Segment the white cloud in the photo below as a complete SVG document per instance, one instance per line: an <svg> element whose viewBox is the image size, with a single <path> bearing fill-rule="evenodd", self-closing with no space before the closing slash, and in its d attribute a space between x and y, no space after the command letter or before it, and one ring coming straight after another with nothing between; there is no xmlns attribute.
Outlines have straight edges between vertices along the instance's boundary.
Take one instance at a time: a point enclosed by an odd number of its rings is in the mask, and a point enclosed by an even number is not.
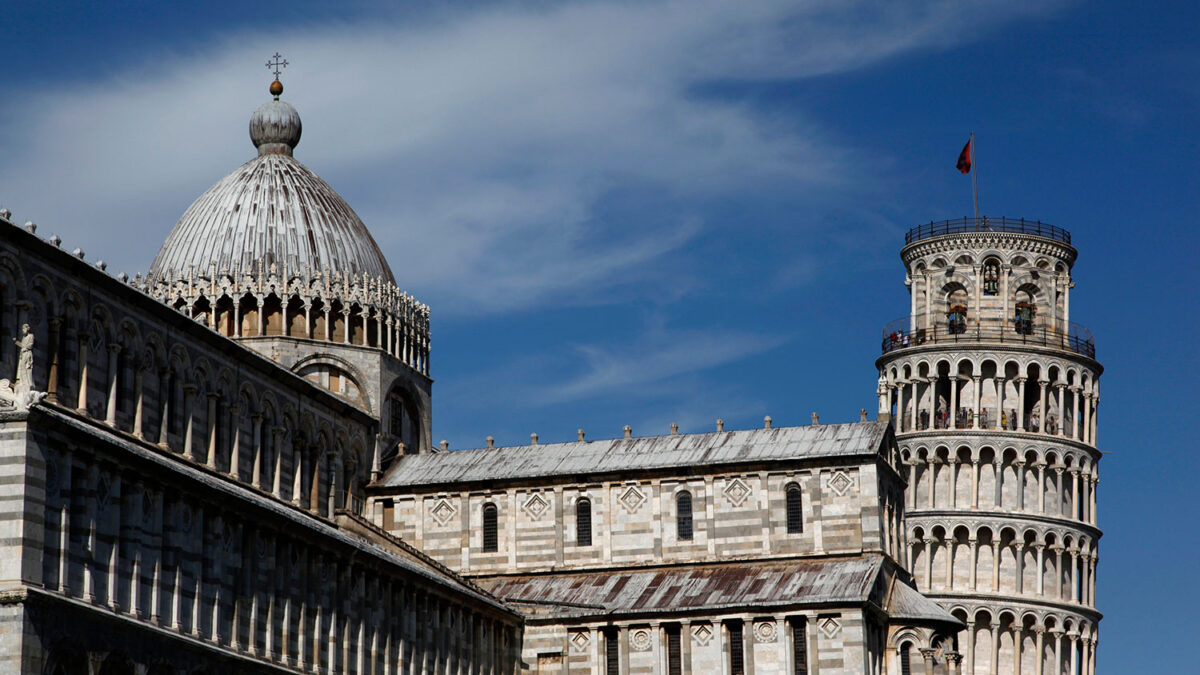
<svg viewBox="0 0 1200 675"><path fill-rule="evenodd" d="M273 30L267 44L257 27L213 37L210 48L169 58L101 80L7 94L0 127L8 139L0 179L0 199L20 220L31 219L118 270L144 270L175 219L201 191L254 154L244 129L250 112L266 95L265 56L279 48L293 64L284 77L287 99L299 108L306 130L296 156L331 182L363 216L391 261L402 286L414 289L440 313L483 313L565 301L601 303L634 286L655 294L690 283L670 256L710 227L688 205L725 197L829 192L845 185L857 154L805 119L774 120L747 105L697 93L697 88L712 82L814 77L859 68L915 49L942 48L993 25L1031 13L1002 2L688 2L597 2L541 7L519 4L458 10L413 22L396 15L361 23ZM631 187L653 196L644 216L605 218L605 199Z"/></svg>

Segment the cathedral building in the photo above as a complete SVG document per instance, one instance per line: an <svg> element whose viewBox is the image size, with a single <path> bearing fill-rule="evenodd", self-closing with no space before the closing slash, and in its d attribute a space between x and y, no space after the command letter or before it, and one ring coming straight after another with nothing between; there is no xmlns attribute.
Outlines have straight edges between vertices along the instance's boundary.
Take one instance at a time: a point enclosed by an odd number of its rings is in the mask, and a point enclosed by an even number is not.
<svg viewBox="0 0 1200 675"><path fill-rule="evenodd" d="M452 451L433 446L429 308L403 291L364 223L332 188L293 156L303 127L277 79L249 122L256 156L201 195L183 214L144 275L117 276L0 210L0 474L6 484L0 558L0 671L36 675L193 675L201 673L507 674L720 675L1092 673L1095 665L1096 415L1099 369L1090 335L1069 322L1069 271L1076 255L1065 232L1045 225L982 220L917 227L902 251L913 297L910 316L884 331L876 420L776 428L768 417L761 428L642 436L546 443Z"/></svg>

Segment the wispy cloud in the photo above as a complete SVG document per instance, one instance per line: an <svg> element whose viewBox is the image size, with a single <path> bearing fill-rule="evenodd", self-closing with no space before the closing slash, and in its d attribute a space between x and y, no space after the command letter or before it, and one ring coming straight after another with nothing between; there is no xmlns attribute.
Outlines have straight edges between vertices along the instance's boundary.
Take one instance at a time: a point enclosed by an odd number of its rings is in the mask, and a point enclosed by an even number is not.
<svg viewBox="0 0 1200 675"><path fill-rule="evenodd" d="M698 93L708 83L815 77L860 68L915 50L944 48L960 37L1034 12L1003 2L723 2L690 0L640 3L596 2L549 6L518 3L455 10L420 19L388 14L367 22L274 29L267 44L258 28L213 36L210 48L159 61L94 82L70 83L70 97L56 88L6 93L0 193L4 206L108 260L114 269L143 270L179 214L204 189L254 153L244 130L250 111L266 94L262 57L278 48L290 58L285 97L299 109L307 131L296 155L342 192L374 231L402 284L445 313L481 313L530 307L547 302L612 302L634 292L659 293L663 285L687 285L689 276L669 258L715 225L696 216L708 200L817 196L843 188L859 154L805 118L775 119L748 104ZM633 189L635 214L607 215L606 203Z"/></svg>

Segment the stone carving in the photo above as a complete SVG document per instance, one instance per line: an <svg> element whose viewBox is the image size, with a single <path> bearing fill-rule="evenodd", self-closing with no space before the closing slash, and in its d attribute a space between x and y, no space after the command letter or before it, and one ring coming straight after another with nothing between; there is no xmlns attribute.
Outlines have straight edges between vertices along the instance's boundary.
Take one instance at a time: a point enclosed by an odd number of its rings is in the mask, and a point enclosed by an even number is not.
<svg viewBox="0 0 1200 675"><path fill-rule="evenodd" d="M652 640L650 630L642 628L633 631L630 638L630 642L631 646L634 651L650 651Z"/></svg>
<svg viewBox="0 0 1200 675"><path fill-rule="evenodd" d="M828 485L837 495L842 496L854 485L854 480L844 472L839 470L837 471L829 478Z"/></svg>
<svg viewBox="0 0 1200 675"><path fill-rule="evenodd" d="M763 621L755 624L754 629L754 634L757 642L764 643L771 643L776 641L778 633L776 621Z"/></svg>
<svg viewBox="0 0 1200 675"><path fill-rule="evenodd" d="M15 382L11 382L7 379L0 379L0 408L15 408L19 410L26 410L44 397L44 393L33 391L33 353L35 338L28 323L24 323L21 328L22 337L13 339L18 348L18 355L15 376Z"/></svg>
<svg viewBox="0 0 1200 675"><path fill-rule="evenodd" d="M841 631L841 623L836 619L832 617L828 617L821 620L818 625L819 628L826 638L832 639Z"/></svg>
<svg viewBox="0 0 1200 675"><path fill-rule="evenodd" d="M574 632L570 640L575 650L579 652L585 652L590 644L590 636L588 631L579 631Z"/></svg>
<svg viewBox="0 0 1200 675"><path fill-rule="evenodd" d="M703 646L707 645L712 638L713 632L708 624L699 624L694 627L692 631L693 639L697 645Z"/></svg>
<svg viewBox="0 0 1200 675"><path fill-rule="evenodd" d="M624 492L618 500L629 513L635 513L645 501L646 497L637 486L629 486Z"/></svg>
<svg viewBox="0 0 1200 675"><path fill-rule="evenodd" d="M540 494L535 493L523 504L523 509L532 519L537 520L547 511L550 505Z"/></svg>
<svg viewBox="0 0 1200 675"><path fill-rule="evenodd" d="M442 497L430 510L430 514L439 525L445 525L457 512L457 508L448 500Z"/></svg>
<svg viewBox="0 0 1200 675"><path fill-rule="evenodd" d="M732 506L739 507L744 503L752 493L751 488L744 483L740 478L735 478L728 482L724 491L724 495Z"/></svg>

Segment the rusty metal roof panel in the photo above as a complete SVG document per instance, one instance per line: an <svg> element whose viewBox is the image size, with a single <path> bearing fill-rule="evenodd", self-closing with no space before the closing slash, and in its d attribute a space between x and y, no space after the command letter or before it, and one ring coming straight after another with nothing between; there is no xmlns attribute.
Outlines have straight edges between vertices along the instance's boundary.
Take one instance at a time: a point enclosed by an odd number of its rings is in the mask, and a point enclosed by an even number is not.
<svg viewBox="0 0 1200 675"><path fill-rule="evenodd" d="M872 454L878 450L887 429L886 424L878 422L731 431L533 445L404 456L393 465L381 481L382 486L394 487L547 477L558 475L574 476L587 474L789 460L805 458Z"/></svg>
<svg viewBox="0 0 1200 675"><path fill-rule="evenodd" d="M592 613L619 614L707 611L724 608L835 604L860 605L868 601L871 588L880 572L883 559L875 554L860 557L837 559L744 562L714 565L697 565L655 569L481 578L475 580L495 596L523 607L541 607L534 614L568 614ZM578 602L581 597L594 604L589 608ZM916 603L905 596L906 607ZM917 594L925 603L933 603Z"/></svg>

